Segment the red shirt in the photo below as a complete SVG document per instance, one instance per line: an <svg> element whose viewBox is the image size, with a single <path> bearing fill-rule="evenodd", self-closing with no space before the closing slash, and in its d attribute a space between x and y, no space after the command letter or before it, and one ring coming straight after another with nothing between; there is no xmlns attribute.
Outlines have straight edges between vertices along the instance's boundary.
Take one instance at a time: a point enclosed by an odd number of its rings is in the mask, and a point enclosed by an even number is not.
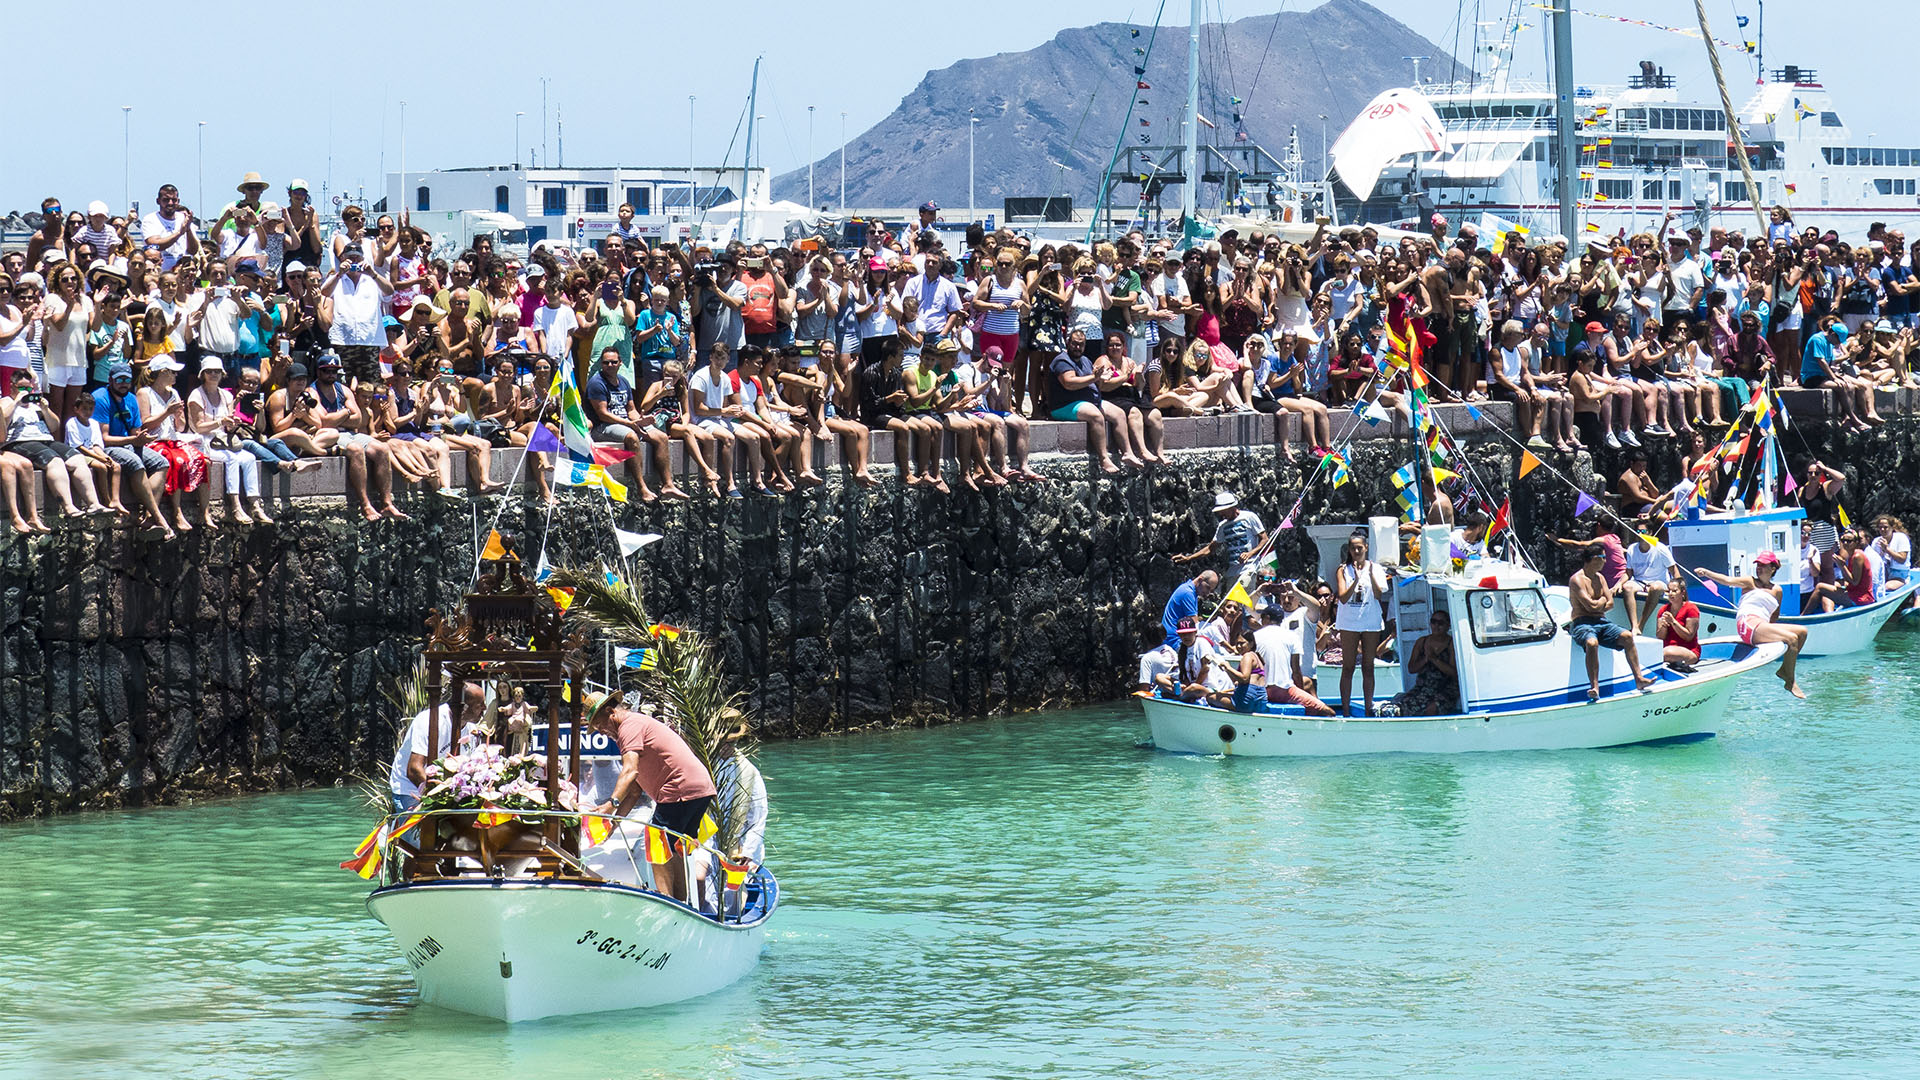
<svg viewBox="0 0 1920 1080"><path fill-rule="evenodd" d="M1684 600L1677 609L1670 603L1663 609L1672 619L1675 625L1683 626L1691 619L1697 620L1700 615L1698 607L1689 600ZM1668 629L1662 633L1662 647L1677 646L1688 650L1698 657L1700 653L1697 638L1697 623L1696 625L1696 637L1693 641L1683 638L1673 629Z"/></svg>
<svg viewBox="0 0 1920 1080"><path fill-rule="evenodd" d="M617 724L615 739L622 755L632 752L639 755L638 779L642 790L657 804L677 803L714 795L716 790L709 772L683 739L665 723L651 716L617 708L612 712Z"/></svg>

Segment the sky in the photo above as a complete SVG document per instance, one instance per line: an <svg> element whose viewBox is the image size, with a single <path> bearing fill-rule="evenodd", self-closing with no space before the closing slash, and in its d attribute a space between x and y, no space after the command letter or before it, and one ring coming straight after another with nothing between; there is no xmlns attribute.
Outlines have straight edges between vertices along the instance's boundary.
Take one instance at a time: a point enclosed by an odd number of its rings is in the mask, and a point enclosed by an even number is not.
<svg viewBox="0 0 1920 1080"><path fill-rule="evenodd" d="M577 166L682 166L692 150L702 166L722 161L736 135L756 54L761 56L762 163L779 173L826 155L845 132L852 137L890 113L927 71L967 58L1032 48L1067 28L1108 21L1151 24L1157 7L1146 0L965 0L931 31L919 21L928 10L872 0L743 1L716 22L707 5L608 5L546 0L531 19L527 5L472 0L456 5L336 1L328 5L195 3L169 8L170 34L134 33L145 44L175 43L128 66L107 53L90 54L77 77L70 50L8 49L5 84L17 91L0 137L0 212L33 209L49 194L76 208L97 197L119 210L127 192L148 210L158 183L172 181L195 211L218 210L245 171L259 170L277 191L295 175L335 193L375 190L384 171L495 164L514 158L517 120L521 161L546 144L542 160ZM1908 24L1913 0L1776 1L1767 15L1768 64L1817 67L1856 135L1875 133L1881 144L1920 145L1920 122L1882 90L1888 75L1911 67L1911 34L1886 32ZM1577 78L1622 84L1638 59L1653 59L1705 101L1715 95L1702 43L1674 33L1576 15ZM1471 51L1475 23L1505 21L1513 0L1372 0L1375 6L1459 57ZM1692 6L1679 0L1579 0L1582 11L1691 26ZM1544 79L1545 12L1521 0L1517 76ZM1206 0L1206 22L1312 8L1318 0ZM86 23L152 29L151 4L97 0L85 6ZM1714 35L1737 40L1736 14L1758 16L1757 0L1707 0ZM1751 57L1722 51L1736 108L1753 87ZM1164 24L1184 26L1189 5L1167 0Z"/></svg>

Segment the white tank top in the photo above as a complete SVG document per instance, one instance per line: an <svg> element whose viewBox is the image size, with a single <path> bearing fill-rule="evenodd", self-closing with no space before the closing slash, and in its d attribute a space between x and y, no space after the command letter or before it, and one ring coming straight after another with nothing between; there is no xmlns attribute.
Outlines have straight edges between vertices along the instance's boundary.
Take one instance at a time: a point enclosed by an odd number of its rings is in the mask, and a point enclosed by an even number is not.
<svg viewBox="0 0 1920 1080"><path fill-rule="evenodd" d="M1509 381L1517 385L1520 381L1523 365L1518 347L1510 348L1500 347L1502 375Z"/></svg>
<svg viewBox="0 0 1920 1080"><path fill-rule="evenodd" d="M1779 607L1779 601L1771 591L1756 588L1743 591L1736 614L1737 620L1750 615L1755 615L1770 622Z"/></svg>

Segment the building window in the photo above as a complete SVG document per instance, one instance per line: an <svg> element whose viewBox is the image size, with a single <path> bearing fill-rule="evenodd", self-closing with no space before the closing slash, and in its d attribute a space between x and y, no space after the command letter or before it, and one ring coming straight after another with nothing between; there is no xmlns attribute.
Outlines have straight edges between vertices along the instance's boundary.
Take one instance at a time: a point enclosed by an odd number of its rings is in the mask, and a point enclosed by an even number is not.
<svg viewBox="0 0 1920 1080"><path fill-rule="evenodd" d="M585 198L584 209L586 213L606 213L608 209L608 187L589 187L584 190Z"/></svg>
<svg viewBox="0 0 1920 1080"><path fill-rule="evenodd" d="M495 207L497 213L510 213L509 188L503 184L495 187Z"/></svg>
<svg viewBox="0 0 1920 1080"><path fill-rule="evenodd" d="M1835 112L1827 111L1822 111L1820 115L1821 127L1839 127L1843 126L1841 120Z"/></svg>
<svg viewBox="0 0 1920 1080"><path fill-rule="evenodd" d="M547 216L563 215L566 211L566 192L564 187L547 187L542 189L542 202L543 214Z"/></svg>
<svg viewBox="0 0 1920 1080"><path fill-rule="evenodd" d="M637 216L644 216L650 213L650 189L646 187L627 187L625 191L625 202L630 205Z"/></svg>
<svg viewBox="0 0 1920 1080"><path fill-rule="evenodd" d="M429 188L423 185L416 189L416 211L426 212L431 210Z"/></svg>

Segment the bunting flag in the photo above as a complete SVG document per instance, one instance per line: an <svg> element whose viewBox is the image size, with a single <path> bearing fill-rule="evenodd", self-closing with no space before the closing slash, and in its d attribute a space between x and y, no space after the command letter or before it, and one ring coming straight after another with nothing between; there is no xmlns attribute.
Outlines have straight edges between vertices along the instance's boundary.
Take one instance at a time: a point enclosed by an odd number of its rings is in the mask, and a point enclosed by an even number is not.
<svg viewBox="0 0 1920 1080"><path fill-rule="evenodd" d="M1788 183L1784 185L1785 192L1789 195L1794 195L1797 191L1797 185L1793 183Z"/></svg>
<svg viewBox="0 0 1920 1080"><path fill-rule="evenodd" d="M1783 495L1790 495L1798 488L1798 484L1789 470L1782 483L1782 491Z"/></svg>
<svg viewBox="0 0 1920 1080"><path fill-rule="evenodd" d="M1435 483L1440 484L1458 478L1458 474L1445 468L1436 467L1431 470L1431 474Z"/></svg>
<svg viewBox="0 0 1920 1080"><path fill-rule="evenodd" d="M1596 145L1601 146L1610 146L1613 141L1610 137L1602 137L1596 140Z"/></svg>
<svg viewBox="0 0 1920 1080"><path fill-rule="evenodd" d="M1129 28L1130 37L1137 38L1140 36L1141 31L1137 28ZM1742 25L1744 25L1743 21Z"/></svg>
<svg viewBox="0 0 1920 1080"><path fill-rule="evenodd" d="M615 501L625 502L627 489L608 474L604 465L596 458L587 417L571 364L561 364L558 378L561 424L560 440L565 452L564 460L557 463L554 482L562 485L597 487Z"/></svg>
<svg viewBox="0 0 1920 1080"><path fill-rule="evenodd" d="M682 632L679 628L663 623L656 623L648 626L648 633L655 638L664 638L668 640L678 640Z"/></svg>
<svg viewBox="0 0 1920 1080"><path fill-rule="evenodd" d="M623 668L644 671L657 670L659 663L659 650L647 648L629 648L616 646L613 651L615 663Z"/></svg>
<svg viewBox="0 0 1920 1080"><path fill-rule="evenodd" d="M1585 226L1585 231L1597 233L1601 231L1599 224L1592 222L1588 222Z"/></svg>
<svg viewBox="0 0 1920 1080"><path fill-rule="evenodd" d="M552 453L560 450L561 444L557 433L546 423L535 424L534 430L530 435L526 450L535 453Z"/></svg>
<svg viewBox="0 0 1920 1080"><path fill-rule="evenodd" d="M613 529L620 550L623 557L629 557L641 548L663 538L660 534L647 533L643 534L622 530L617 527Z"/></svg>
<svg viewBox="0 0 1920 1080"><path fill-rule="evenodd" d="M615 823L613 819L605 815L583 814L582 819L582 827L584 836L589 846L602 844L614 831Z"/></svg>
<svg viewBox="0 0 1920 1080"><path fill-rule="evenodd" d="M548 587L546 591L553 601L559 612L563 613L567 611L574 599L575 590L571 588Z"/></svg>
<svg viewBox="0 0 1920 1080"><path fill-rule="evenodd" d="M1333 487L1336 489L1351 481L1350 461L1346 449L1342 448L1331 452L1326 457L1322 463L1331 463Z"/></svg>
<svg viewBox="0 0 1920 1080"><path fill-rule="evenodd" d="M1717 584L1709 579L1701 578L1701 582L1707 590L1717 596L1722 595Z"/></svg>
<svg viewBox="0 0 1920 1080"><path fill-rule="evenodd" d="M512 812L501 808L488 806L479 814L474 819L476 825L483 828L490 828L509 822L513 817Z"/></svg>
<svg viewBox="0 0 1920 1080"><path fill-rule="evenodd" d="M1584 491L1580 491L1573 516L1577 518L1582 516L1590 509L1598 505L1597 500Z"/></svg>
<svg viewBox="0 0 1920 1080"><path fill-rule="evenodd" d="M1243 584L1237 582L1225 597L1225 601L1239 604L1244 610L1251 610L1253 606L1252 598L1247 592Z"/></svg>
<svg viewBox="0 0 1920 1080"><path fill-rule="evenodd" d="M501 536L497 530L491 530L480 556L481 561L497 561L505 558L506 553Z"/></svg>
<svg viewBox="0 0 1920 1080"><path fill-rule="evenodd" d="M543 547L538 558L534 577L536 582L543 584L553 576L553 570Z"/></svg>
<svg viewBox="0 0 1920 1080"><path fill-rule="evenodd" d="M1510 498L1504 501L1495 515L1486 535L1486 538L1489 542L1502 531L1510 528Z"/></svg>
<svg viewBox="0 0 1920 1080"><path fill-rule="evenodd" d="M1842 528L1851 528L1851 523L1843 506L1836 504L1836 513L1839 523Z"/></svg>
<svg viewBox="0 0 1920 1080"><path fill-rule="evenodd" d="M1518 477L1523 479L1532 471L1541 466L1542 462L1532 452L1524 450L1519 468Z"/></svg>
<svg viewBox="0 0 1920 1080"><path fill-rule="evenodd" d="M650 824L645 827L645 838L646 858L649 863L656 865L664 865L671 857L671 839L668 833L659 827Z"/></svg>
<svg viewBox="0 0 1920 1080"><path fill-rule="evenodd" d="M1148 127L1152 125L1149 119L1144 117L1139 119L1139 124L1143 127Z"/></svg>
<svg viewBox="0 0 1920 1080"><path fill-rule="evenodd" d="M1480 410L1472 403L1469 402L1465 403L1466 410L1470 417L1476 422L1484 422L1484 417Z"/></svg>
<svg viewBox="0 0 1920 1080"><path fill-rule="evenodd" d="M1144 81L1138 81L1136 85L1137 90L1151 90L1151 85Z"/></svg>
<svg viewBox="0 0 1920 1080"><path fill-rule="evenodd" d="M339 864L342 869L351 870L363 879L370 880L377 875L384 860L383 845L377 845L365 852Z"/></svg>
<svg viewBox="0 0 1920 1080"><path fill-rule="evenodd" d="M1773 407L1778 416L1782 429L1790 428L1790 418L1784 402L1776 392L1772 396Z"/></svg>
<svg viewBox="0 0 1920 1080"><path fill-rule="evenodd" d="M725 889L739 890L745 883L752 869L752 863L744 861L736 863L722 856L719 861L723 872Z"/></svg>
<svg viewBox="0 0 1920 1080"><path fill-rule="evenodd" d="M1290 512L1282 521L1278 527L1281 529L1291 529L1294 525L1293 514Z"/></svg>
<svg viewBox="0 0 1920 1080"><path fill-rule="evenodd" d="M1396 488L1404 488L1414 483L1416 476L1416 463L1409 463L1396 470L1389 478Z"/></svg>

